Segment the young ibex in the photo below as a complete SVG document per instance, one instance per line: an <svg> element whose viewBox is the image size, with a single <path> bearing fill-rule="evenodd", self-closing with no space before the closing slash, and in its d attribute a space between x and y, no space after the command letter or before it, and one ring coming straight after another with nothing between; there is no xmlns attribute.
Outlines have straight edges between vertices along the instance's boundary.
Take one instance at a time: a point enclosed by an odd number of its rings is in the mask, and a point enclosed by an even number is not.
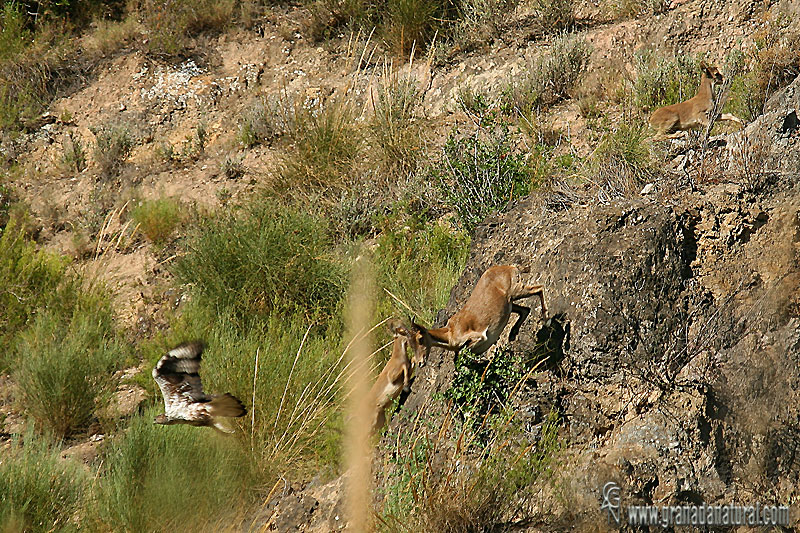
<svg viewBox="0 0 800 533"><path fill-rule="evenodd" d="M701 61L700 66L702 75L699 89L695 96L686 101L662 107L656 110L651 116L649 120L651 127L657 132L653 139L659 140L676 138L692 128L708 127L710 115L713 111L714 103L714 97L713 86L723 83L723 76L717 68ZM729 113L722 113L718 120L731 121L742 124L742 120Z"/></svg>
<svg viewBox="0 0 800 533"><path fill-rule="evenodd" d="M530 308L514 303L515 300L538 295L541 302L542 319L546 320L547 314L542 285L529 285L522 281L519 268L513 265L492 266L483 273L463 308L449 319L446 327L428 330L414 323L415 340L424 348L417 352L417 362L420 367L424 364L424 354L428 353L431 347L440 347L457 353L464 348L469 348L474 354L481 354L490 348L497 340L508 323L512 312L520 315L509 333L509 340L514 341L523 322L530 313Z"/></svg>
<svg viewBox="0 0 800 533"><path fill-rule="evenodd" d="M394 320L389 324L394 336L392 354L372 388L369 396L375 408L372 428L373 432L379 431L386 423L385 410L394 399L398 397L403 390L409 391L410 380L412 369L412 363L407 354L407 349L411 347L415 355L421 351L417 343L417 338L398 320Z"/></svg>

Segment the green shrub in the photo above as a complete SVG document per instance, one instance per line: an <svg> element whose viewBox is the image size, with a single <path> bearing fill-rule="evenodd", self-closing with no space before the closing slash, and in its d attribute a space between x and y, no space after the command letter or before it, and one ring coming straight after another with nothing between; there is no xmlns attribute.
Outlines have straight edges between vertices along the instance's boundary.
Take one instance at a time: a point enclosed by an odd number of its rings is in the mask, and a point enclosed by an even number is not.
<svg viewBox="0 0 800 533"><path fill-rule="evenodd" d="M161 409L147 410L143 416L134 418L127 430L113 437L103 453L103 469L97 489L93 520L96 530L125 532L134 531L169 532L174 531L210 531L223 529L241 508L246 499L246 489L252 480L249 459L237 440L223 437L212 430L179 425L160 426L153 423L154 417Z"/></svg>
<svg viewBox="0 0 800 533"><path fill-rule="evenodd" d="M534 19L541 33L550 34L572 30L576 23L573 5L573 0L533 0L531 4L533 9Z"/></svg>
<svg viewBox="0 0 800 533"><path fill-rule="evenodd" d="M323 107L311 108L298 107L295 111L293 124L289 132L294 146L279 164L278 177L279 187L285 190L323 187L342 186L347 182L353 163L360 150L362 137L359 125L356 121L356 114L350 103L332 102Z"/></svg>
<svg viewBox="0 0 800 533"><path fill-rule="evenodd" d="M422 154L422 140L420 128L414 121L414 112L420 97L415 81L409 78L398 78L386 75L377 90L374 113L370 122L370 129L378 154L378 158L387 173L399 172L405 174L414 171Z"/></svg>
<svg viewBox="0 0 800 533"><path fill-rule="evenodd" d="M441 186L461 225L470 232L487 217L503 209L514 199L528 194L534 184L532 180L534 175L524 155L514 151L514 142L508 126L503 123L483 134L479 130L475 135L468 137L461 137L452 132L443 149L443 159L441 166L445 173L439 177Z"/></svg>
<svg viewBox="0 0 800 533"><path fill-rule="evenodd" d="M188 252L176 265L175 272L181 282L192 284L201 303L219 313L229 312L244 323L253 318L266 317L272 310L289 311L301 311L309 315L330 316L340 301L344 288L344 268L330 253L330 241L324 221L293 206L282 205L278 199L265 198L248 207L211 217L195 232L188 247Z"/></svg>
<svg viewBox="0 0 800 533"><path fill-rule="evenodd" d="M31 326L20 333L15 347L16 363L14 378L19 387L18 401L22 406L26 415L36 421L37 427L61 437L67 436L86 427L96 409L105 406L116 386L109 375L124 359L122 350L115 338L110 313L78 312L69 320L47 311L40 311Z"/></svg>
<svg viewBox="0 0 800 533"><path fill-rule="evenodd" d="M640 121L635 124L621 123L618 129L605 136L599 144L592 159L589 163L591 171L595 173L595 182L599 184L601 198L606 200L614 198L626 197L639 192L643 184L655 176L656 170L650 154L649 146L646 140L649 134L644 122Z"/></svg>
<svg viewBox="0 0 800 533"><path fill-rule="evenodd" d="M8 346L10 337L25 325L38 308L47 306L53 303L65 274L66 262L63 258L47 252L38 250L35 244L27 238L20 221L12 217L0 235L0 292L0 307L3 311L0 315L0 345ZM8 353L0 354L0 369L8 363Z"/></svg>
<svg viewBox="0 0 800 533"><path fill-rule="evenodd" d="M101 174L106 177L111 177L118 174L126 160L130 154L135 144L135 140L127 125L122 124L114 124L90 128L90 131L95 135L96 139L94 154L95 159L100 168Z"/></svg>
<svg viewBox="0 0 800 533"><path fill-rule="evenodd" d="M402 212L385 218L374 257L379 286L399 297L411 308L418 319L430 324L435 317L435 313L446 305L452 287L460 276L467 258L469 239L465 233L452 231L444 225L428 221L413 215L409 216ZM386 294L378 294L378 316L402 316L410 314L409 310Z"/></svg>
<svg viewBox="0 0 800 533"><path fill-rule="evenodd" d="M641 48L635 55L634 59L637 75L634 85L634 99L637 106L646 110L653 110L657 108L686 100L695 94L699 86L700 73L697 61L687 54L676 56L672 59L654 55L652 51Z"/></svg>
<svg viewBox="0 0 800 533"><path fill-rule="evenodd" d="M79 511L87 493L90 481L88 473L78 464L60 459L58 449L52 448L42 439L37 437L29 430L21 441L14 441L9 449L4 449L0 467L0 521L4 532L21 531L35 533L79 531L78 525L74 520L75 514Z"/></svg>
<svg viewBox="0 0 800 533"><path fill-rule="evenodd" d="M477 358L467 350L463 350L455 360L455 375L451 386L446 393L446 397L453 400L454 405L469 424L482 423L483 417L492 412L497 413L505 404L514 388L530 368L530 362L526 365L522 357L510 350L498 348L488 362L482 355Z"/></svg>
<svg viewBox="0 0 800 533"><path fill-rule="evenodd" d="M131 9L140 14L142 23L148 34L147 49L152 55L167 56L176 56L184 53L193 45L193 37L206 32L218 32L224 29L231 21L235 4L234 0L132 0L129 5Z"/></svg>
<svg viewBox="0 0 800 533"><path fill-rule="evenodd" d="M139 226L139 230L152 242L157 245L163 245L171 238L177 228L182 224L185 219L184 207L179 200L168 197L164 197L154 200L143 200L131 211L131 217Z"/></svg>
<svg viewBox="0 0 800 533"><path fill-rule="evenodd" d="M510 84L505 96L506 106L516 108L523 114L530 114L531 110L548 107L572 96L572 91L585 72L588 65L591 48L582 34L563 34L554 38L549 50L530 64L525 74Z"/></svg>
<svg viewBox="0 0 800 533"><path fill-rule="evenodd" d="M412 49L423 50L436 33L444 18L444 9L446 5L442 0L396 0L387 3L387 11L384 24L386 39L393 51L403 58L409 57Z"/></svg>

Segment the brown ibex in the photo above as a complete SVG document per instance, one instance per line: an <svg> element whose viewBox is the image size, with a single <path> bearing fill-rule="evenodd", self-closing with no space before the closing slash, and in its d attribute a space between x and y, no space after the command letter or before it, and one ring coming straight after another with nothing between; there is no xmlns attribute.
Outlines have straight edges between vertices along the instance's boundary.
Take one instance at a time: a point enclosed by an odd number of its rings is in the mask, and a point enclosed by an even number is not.
<svg viewBox="0 0 800 533"><path fill-rule="evenodd" d="M723 83L723 77L718 68L701 61L699 66L701 70L701 79L700 86L696 94L688 100L659 108L650 116L649 123L656 133L653 139L658 140L676 138L688 130L703 127L708 127L714 105L714 97L713 86ZM723 113L717 120L730 121L743 124L742 120L729 113Z"/></svg>
<svg viewBox="0 0 800 533"><path fill-rule="evenodd" d="M419 366L424 365L424 355L428 353L431 347L440 347L457 353L464 348L469 348L474 354L480 354L486 351L497 341L510 319L511 313L517 313L519 317L509 333L509 340L515 340L522 323L530 313L530 308L514 303L515 300L538 295L541 303L542 320L546 320L547 314L542 285L526 284L521 278L520 269L512 264L489 267L481 276L463 308L451 317L444 328L427 329L416 324L413 325L416 339L424 349L418 352L417 359Z"/></svg>
<svg viewBox="0 0 800 533"><path fill-rule="evenodd" d="M412 370L412 363L407 354L407 349L411 347L415 356L422 351L418 344L417 339L399 320L394 320L389 324L394 336L392 353L390 358L371 389L369 396L375 408L372 428L374 433L381 429L386 422L385 415L385 410L391 403L404 390L408 391Z"/></svg>

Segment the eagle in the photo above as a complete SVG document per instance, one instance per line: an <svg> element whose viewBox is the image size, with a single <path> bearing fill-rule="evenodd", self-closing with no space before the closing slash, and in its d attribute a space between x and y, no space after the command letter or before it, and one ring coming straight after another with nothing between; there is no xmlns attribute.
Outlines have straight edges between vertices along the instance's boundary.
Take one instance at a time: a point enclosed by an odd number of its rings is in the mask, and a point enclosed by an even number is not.
<svg viewBox="0 0 800 533"><path fill-rule="evenodd" d="M180 344L161 357L151 373L162 393L165 404L165 413L155 417L154 423L167 425L176 424L189 424L195 426L210 426L224 433L231 433L235 431L222 424L218 417L243 417L246 413L246 409L240 400L228 393L210 396L204 393L200 377L198 373L204 348L203 341L193 341Z"/></svg>

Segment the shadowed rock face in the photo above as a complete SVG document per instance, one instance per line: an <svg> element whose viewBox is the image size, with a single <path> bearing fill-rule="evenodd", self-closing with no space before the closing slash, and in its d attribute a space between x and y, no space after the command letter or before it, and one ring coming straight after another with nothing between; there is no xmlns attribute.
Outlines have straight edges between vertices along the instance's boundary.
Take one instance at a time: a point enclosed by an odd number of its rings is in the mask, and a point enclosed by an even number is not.
<svg viewBox="0 0 800 533"><path fill-rule="evenodd" d="M493 264L516 263L530 267L530 281L543 284L551 320L543 325L532 313L509 348L523 354L542 353L541 346L547 342L548 362L515 400L533 442L543 415L554 409L561 413L567 458L556 473L566 505L553 503L541 519L555 529L567 522L595 523L603 518L599 510L600 487L611 479L621 484L624 503L727 503L757 500L781 505L797 500L800 472L800 331L800 168L786 163L800 160L800 137L783 127L800 106L800 79L770 103L769 112L747 128L745 134L769 139L764 152L767 174L759 183L710 183L694 193L629 200L606 206L578 207L556 213L545 210L541 196L519 201L509 212L486 222L476 233L467 267L435 325L441 325L462 306L483 271ZM436 428L444 408L440 395L450 387L455 373L452 353L435 350L417 376L403 416L396 416L392 427L402 432L421 406Z"/></svg>

